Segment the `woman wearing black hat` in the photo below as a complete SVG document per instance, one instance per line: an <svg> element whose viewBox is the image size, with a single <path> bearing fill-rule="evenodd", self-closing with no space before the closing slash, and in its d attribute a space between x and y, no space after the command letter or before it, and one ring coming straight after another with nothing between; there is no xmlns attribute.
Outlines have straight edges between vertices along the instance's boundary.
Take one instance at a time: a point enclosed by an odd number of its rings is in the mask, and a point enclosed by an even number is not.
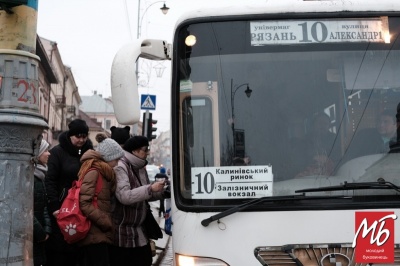
<svg viewBox="0 0 400 266"><path fill-rule="evenodd" d="M85 121L79 119L75 119L68 124L69 130L60 134L59 139L59 144L53 147L50 151L51 155L48 162L48 168L47 177L45 180L46 189L48 196L48 208L51 218L53 232L46 243L47 255L48 260L46 266L73 266L78 265L81 258L81 254L76 245L67 244L64 240L56 221L56 217L61 204L66 196L69 188L72 186L72 181L77 180L80 167L80 158L86 151L93 148L91 141L88 138L89 129Z"/></svg>
<svg viewBox="0 0 400 266"><path fill-rule="evenodd" d="M147 138L143 136L134 136L127 140L123 147L125 153L124 157L119 160L118 165L114 169L117 180L117 185L115 193L116 198L116 202L113 214L113 219L115 232L114 237L114 245L110 251L111 266L123 266L127 265L148 266L152 265L152 253L149 240L143 228L143 222L146 216L147 202L164 198L164 181L150 183L145 167L147 163L146 159L149 152L149 143Z"/></svg>

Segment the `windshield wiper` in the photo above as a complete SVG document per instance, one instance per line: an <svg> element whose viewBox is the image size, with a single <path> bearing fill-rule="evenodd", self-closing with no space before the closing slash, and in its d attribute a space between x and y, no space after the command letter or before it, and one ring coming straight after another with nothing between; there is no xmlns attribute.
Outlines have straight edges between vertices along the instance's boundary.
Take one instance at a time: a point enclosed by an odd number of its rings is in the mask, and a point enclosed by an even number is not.
<svg viewBox="0 0 400 266"><path fill-rule="evenodd" d="M245 203L231 208L205 219L201 221L201 224L206 227L212 222L220 219L247 208L262 202L288 201L305 199L309 200L328 199L352 199L348 196L319 196L313 197L302 195L291 195L293 196L270 197L266 197L254 199L249 201ZM324 187L312 188L304 189L300 190L296 190L295 193L315 192L332 191L351 190L374 189L392 189L400 193L400 187L390 182L382 181L378 182L363 182L351 183L345 182L341 185Z"/></svg>
<svg viewBox="0 0 400 266"><path fill-rule="evenodd" d="M400 192L400 187L390 182L383 181L380 181L376 182L358 182L352 183L344 182L343 184L335 186L320 187L316 188L311 188L299 190L296 190L295 193L315 192L332 191L352 190L373 189L392 189L398 192Z"/></svg>
<svg viewBox="0 0 400 266"><path fill-rule="evenodd" d="M319 196L313 197L302 195L291 195L291 196L269 197L256 198L245 203L231 208L205 219L201 221L201 224L205 227L207 227L211 222L216 221L222 218L230 215L237 212L245 209L249 207L257 204L263 202L287 201L307 199L307 200L330 199L336 199L340 198L343 199L347 198L345 199L351 198L347 196Z"/></svg>

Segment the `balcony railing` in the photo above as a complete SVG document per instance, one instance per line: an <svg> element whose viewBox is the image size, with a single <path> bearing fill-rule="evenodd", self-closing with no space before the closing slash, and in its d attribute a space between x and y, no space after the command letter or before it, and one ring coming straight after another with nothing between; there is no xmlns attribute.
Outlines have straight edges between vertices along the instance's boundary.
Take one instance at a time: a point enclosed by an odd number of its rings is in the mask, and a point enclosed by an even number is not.
<svg viewBox="0 0 400 266"><path fill-rule="evenodd" d="M67 112L69 113L73 113L71 114L75 115L75 110L76 110L75 106L71 105L70 105L68 106L67 107Z"/></svg>
<svg viewBox="0 0 400 266"><path fill-rule="evenodd" d="M66 97L61 95L57 95L55 98L56 105L59 106L65 106L66 101Z"/></svg>

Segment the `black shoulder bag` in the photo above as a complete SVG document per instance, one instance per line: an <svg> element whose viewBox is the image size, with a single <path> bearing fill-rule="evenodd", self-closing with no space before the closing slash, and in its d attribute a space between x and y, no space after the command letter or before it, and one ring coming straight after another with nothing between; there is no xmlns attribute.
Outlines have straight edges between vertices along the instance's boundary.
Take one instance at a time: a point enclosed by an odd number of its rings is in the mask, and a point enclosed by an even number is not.
<svg viewBox="0 0 400 266"><path fill-rule="evenodd" d="M155 219L152 213L152 211L147 201L147 208L146 217L144 221L144 226L146 233L149 238L149 239L153 239L156 240L160 238L163 238L163 234L159 225Z"/></svg>

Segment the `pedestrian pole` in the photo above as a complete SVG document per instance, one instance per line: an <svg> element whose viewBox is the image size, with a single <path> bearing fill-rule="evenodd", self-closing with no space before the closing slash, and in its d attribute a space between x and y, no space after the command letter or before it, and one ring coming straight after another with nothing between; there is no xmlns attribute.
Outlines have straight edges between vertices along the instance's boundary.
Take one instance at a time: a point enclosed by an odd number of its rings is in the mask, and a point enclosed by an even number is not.
<svg viewBox="0 0 400 266"><path fill-rule="evenodd" d="M38 152L43 130L49 126L39 112L39 57L35 55L36 47L37 0L26 0L24 4L19 3L14 4L19 1L3 1L2 8L0 12L0 141L0 266L18 266L33 265L33 198L34 168L31 160Z"/></svg>
<svg viewBox="0 0 400 266"><path fill-rule="evenodd" d="M147 111L143 113L142 131L142 136L146 136L148 131L149 115L149 110L145 110Z"/></svg>

